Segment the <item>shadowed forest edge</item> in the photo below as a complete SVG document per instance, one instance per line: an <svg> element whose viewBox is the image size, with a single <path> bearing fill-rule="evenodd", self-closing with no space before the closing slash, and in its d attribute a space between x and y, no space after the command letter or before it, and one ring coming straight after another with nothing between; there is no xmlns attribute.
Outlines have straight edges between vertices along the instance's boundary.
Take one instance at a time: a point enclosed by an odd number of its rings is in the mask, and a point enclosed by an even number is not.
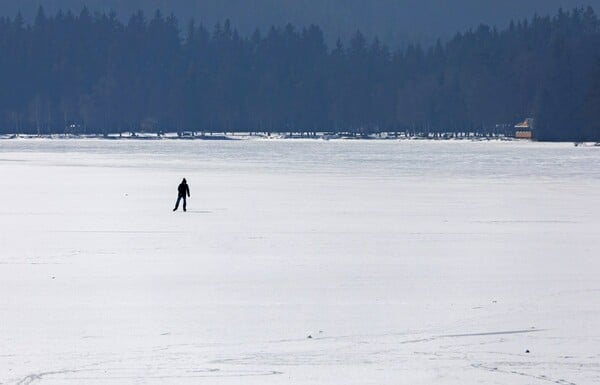
<svg viewBox="0 0 600 385"><path fill-rule="evenodd" d="M340 41L333 47L328 47L319 26L300 28L288 25L242 37L227 20L210 29L191 23L182 29L174 16L164 16L158 11L148 19L140 10L123 23L113 14L92 14L85 8L77 15L64 11L48 17L41 7L32 25L26 24L22 16L0 19L0 127L0 133L110 133L126 131L285 132L348 132L366 134L379 132L444 133L468 132L493 133L532 116L536 122L534 135L537 140L600 140L600 24L592 8L561 11L552 17L540 17L519 21L500 31L484 25L427 48L415 44L395 51L375 40L368 41L359 30L346 44Z"/></svg>

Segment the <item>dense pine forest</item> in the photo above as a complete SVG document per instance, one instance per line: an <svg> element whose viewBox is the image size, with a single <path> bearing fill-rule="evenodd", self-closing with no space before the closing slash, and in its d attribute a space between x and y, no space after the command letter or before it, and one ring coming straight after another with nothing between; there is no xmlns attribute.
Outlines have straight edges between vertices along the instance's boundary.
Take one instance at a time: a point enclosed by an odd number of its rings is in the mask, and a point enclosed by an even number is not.
<svg viewBox="0 0 600 385"><path fill-rule="evenodd" d="M592 8L558 12L555 16L516 21L502 31L484 25L427 48L414 44L394 51L376 39L368 41L359 30L350 40L328 47L320 27L276 26L247 36L239 34L227 20L210 28L192 23L182 27L174 16L134 14L124 24L116 14L92 14L85 8L77 16L67 11L48 16L40 7L34 22L28 25L21 16L0 19L0 133L102 133L128 131L180 131L345 132L368 133L386 131L441 133L464 132L493 133L528 117L536 118L535 137L540 140L600 140L600 24Z"/></svg>
<svg viewBox="0 0 600 385"><path fill-rule="evenodd" d="M22 11L26 21L33 21L37 10L41 4L50 15L61 9L80 11L85 5L93 12L106 12L114 10L120 20L127 21L129 15L140 9L151 15L157 8L166 14L174 13L184 26L192 17L210 27L228 18L241 34L249 35L257 28L263 29L275 25L284 25L288 23L299 26L318 25L324 31L327 44L333 45L339 36L346 42L358 28L370 39L377 35L382 42L398 47L411 42L415 43L434 44L437 38L447 39L458 31L462 31L482 23L492 25L506 26L511 19L518 19L537 14L554 14L560 6L567 10L585 4L600 10L600 0L451 0L254 0L0 0L0 15L13 16Z"/></svg>

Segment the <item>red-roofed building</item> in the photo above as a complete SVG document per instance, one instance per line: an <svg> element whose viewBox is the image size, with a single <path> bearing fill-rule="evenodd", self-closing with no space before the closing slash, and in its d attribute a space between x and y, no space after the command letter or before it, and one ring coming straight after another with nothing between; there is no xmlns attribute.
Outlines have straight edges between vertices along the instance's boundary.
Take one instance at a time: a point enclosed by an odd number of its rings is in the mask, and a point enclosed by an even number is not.
<svg viewBox="0 0 600 385"><path fill-rule="evenodd" d="M534 123L534 119L532 118L528 118L523 122L516 125L515 126L515 138L522 139L532 139L533 137Z"/></svg>

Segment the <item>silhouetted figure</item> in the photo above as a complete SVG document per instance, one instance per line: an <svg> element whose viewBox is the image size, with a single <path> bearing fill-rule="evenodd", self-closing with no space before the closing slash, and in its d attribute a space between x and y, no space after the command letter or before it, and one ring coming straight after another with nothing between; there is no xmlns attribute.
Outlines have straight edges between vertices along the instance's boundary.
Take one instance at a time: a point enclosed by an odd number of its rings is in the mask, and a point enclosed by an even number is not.
<svg viewBox="0 0 600 385"><path fill-rule="evenodd" d="M180 201L183 199L183 210L185 213L186 209L186 197L190 197L190 192L189 187L185 178L184 178L180 185L178 187L178 196L175 207L172 211L177 211L179 206Z"/></svg>

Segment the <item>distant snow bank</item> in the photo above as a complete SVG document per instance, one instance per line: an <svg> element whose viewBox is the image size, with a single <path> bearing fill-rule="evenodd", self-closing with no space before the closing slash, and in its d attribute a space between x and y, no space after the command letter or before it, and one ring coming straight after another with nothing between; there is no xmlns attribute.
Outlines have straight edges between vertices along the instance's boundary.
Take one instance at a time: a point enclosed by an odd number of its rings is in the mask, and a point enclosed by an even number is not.
<svg viewBox="0 0 600 385"><path fill-rule="evenodd" d="M0 135L0 140L16 140L23 139L30 140L37 139L70 140L96 139L101 140L143 140L147 141L166 140L182 140L219 141L242 140L321 140L325 141L336 140L369 140L421 141L425 140L434 141L479 141L484 142L488 141L531 142L527 139L519 139L503 135L491 136L482 136L471 133L466 133L462 136L455 136L443 134L438 136L424 135L407 135L403 133L349 134L344 134L320 132L307 134L292 133L288 134L254 133L250 132L228 133L200 133L196 132L170 133L132 133L128 132L119 134L55 134L41 135L19 134L8 134ZM574 142L574 147L600 147L600 142Z"/></svg>
<svg viewBox="0 0 600 385"><path fill-rule="evenodd" d="M513 141L517 139L502 135L494 136L479 136L473 133L466 133L461 136L455 136L448 134L442 134L438 136L422 135L408 135L404 133L398 133L390 132L370 134L350 133L329 133L325 132L305 133L257 133L253 132L219 133L187 132L149 133L126 132L114 134L48 134L44 135L26 134L8 134L0 135L0 139L92 139L115 140L284 140L299 139L322 140L460 140L483 141L496 140Z"/></svg>

